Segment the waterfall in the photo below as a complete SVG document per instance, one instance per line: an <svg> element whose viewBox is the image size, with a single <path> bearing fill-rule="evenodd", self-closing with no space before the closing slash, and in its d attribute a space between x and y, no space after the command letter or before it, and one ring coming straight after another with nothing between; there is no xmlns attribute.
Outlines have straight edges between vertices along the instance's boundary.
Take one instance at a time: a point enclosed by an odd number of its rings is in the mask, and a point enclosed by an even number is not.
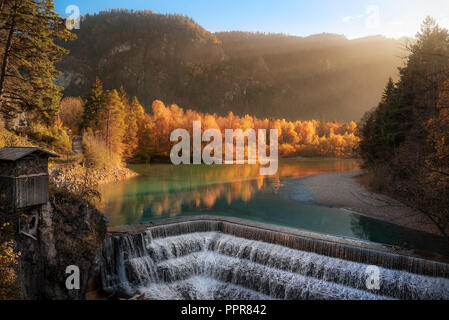
<svg viewBox="0 0 449 320"><path fill-rule="evenodd" d="M449 299L449 265L417 258L340 243L304 237L286 232L274 231L243 224L216 220L196 220L150 227L136 232L113 234L105 240L101 273L103 288L107 294L123 297L130 297L136 294L144 294L147 299L291 299L352 299ZM379 267L380 285L378 289L367 289L367 268L371 264Z"/></svg>

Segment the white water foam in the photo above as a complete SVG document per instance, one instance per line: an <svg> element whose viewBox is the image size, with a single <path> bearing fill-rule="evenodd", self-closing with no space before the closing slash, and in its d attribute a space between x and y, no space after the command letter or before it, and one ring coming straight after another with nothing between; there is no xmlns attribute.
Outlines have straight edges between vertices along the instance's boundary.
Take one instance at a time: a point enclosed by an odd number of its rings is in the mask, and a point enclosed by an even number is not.
<svg viewBox="0 0 449 320"><path fill-rule="evenodd" d="M449 279L424 276L396 270L380 268L380 290L367 290L366 285L367 276L365 264L325 256L258 241L249 240L215 232L200 232L154 239L149 231L137 242L130 237L124 236L119 240L121 257L113 268L116 274L105 274L102 279L108 279L107 286L111 288L115 286L134 293L144 293L147 299L321 299L449 299Z"/></svg>

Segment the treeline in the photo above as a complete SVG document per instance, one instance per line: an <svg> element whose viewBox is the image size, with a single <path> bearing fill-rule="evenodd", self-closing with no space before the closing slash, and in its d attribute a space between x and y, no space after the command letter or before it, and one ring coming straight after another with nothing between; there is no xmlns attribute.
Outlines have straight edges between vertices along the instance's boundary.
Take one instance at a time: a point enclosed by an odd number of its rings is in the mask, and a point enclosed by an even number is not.
<svg viewBox="0 0 449 320"><path fill-rule="evenodd" d="M341 35L323 34L304 38L284 35L238 32L210 33L189 18L181 15L164 15L138 11L114 10L84 17L80 31L75 29L78 39L62 45L71 52L58 65L65 74L59 80L60 85L65 87L65 96L81 96L88 93L90 85L98 75L107 89L119 88L122 84L130 95L137 96L150 113L152 101L159 99L169 104L175 103L188 109L225 116L231 111L240 116L249 114L262 118L267 117L310 120L319 118L322 113L332 120L347 121L359 119L368 110L377 104L387 77L395 73L400 62L402 40L387 39L381 36L350 40Z"/></svg>
<svg viewBox="0 0 449 320"><path fill-rule="evenodd" d="M205 114L190 110L184 110L176 105L165 106L163 102L157 100L152 105L152 113L147 117L151 124L149 130L153 143L153 150L156 154L168 156L172 145L169 140L171 131L180 128L187 129L192 137L192 121L201 121L203 131L210 129L219 129L225 138L225 129L240 129L244 131L248 129L277 129L279 136L279 150L280 156L288 157L301 155L306 156L352 157L359 143L359 139L355 134L358 126L353 122L347 124L332 122L326 122L324 118L320 121L313 120L309 121L288 121L284 119L261 119L248 115L242 117L234 115L231 111L227 116L219 116L215 114Z"/></svg>
<svg viewBox="0 0 449 320"><path fill-rule="evenodd" d="M118 163L123 160L143 161L147 162L154 158L163 158L168 159L173 144L170 140L171 131L180 128L187 129L191 134L194 121L202 121L202 131L213 128L221 130L224 138L225 129L278 129L279 137L279 150L281 156L292 156L297 155L312 156L349 157L353 155L358 145L359 139L356 135L357 125L353 122L346 124L325 121L323 117L320 121L299 121L291 122L284 119L261 119L247 115L243 117L236 116L231 112L225 117L214 114L205 114L190 110L184 110L176 105L165 106L163 102L159 100L153 101L151 113L146 113L136 97L130 99L122 87L118 90L104 90L101 81L97 78L91 88L91 93L83 99L71 98L65 98L62 102L60 117L63 124L75 133L81 133L83 137L84 154L89 166L104 166Z"/></svg>
<svg viewBox="0 0 449 320"><path fill-rule="evenodd" d="M376 109L366 115L361 128L361 138L360 151L366 167L370 170L373 186L397 197L405 203L416 208L429 217L438 227L442 234L448 237L449 219L449 35L448 30L438 26L433 19L427 17L415 42L409 47L410 53L405 66L400 69L400 78L399 82L389 81L381 101Z"/></svg>

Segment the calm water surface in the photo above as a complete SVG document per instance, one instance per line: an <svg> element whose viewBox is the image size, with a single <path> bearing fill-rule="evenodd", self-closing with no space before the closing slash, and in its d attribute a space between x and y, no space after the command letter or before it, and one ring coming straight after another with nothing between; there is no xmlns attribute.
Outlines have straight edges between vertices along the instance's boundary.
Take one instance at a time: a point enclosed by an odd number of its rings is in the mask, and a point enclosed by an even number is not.
<svg viewBox="0 0 449 320"><path fill-rule="evenodd" d="M364 240L445 254L449 253L449 244L439 237L397 226L338 208L322 206L315 203L313 194L296 179L303 176L326 172L339 172L359 170L357 160L345 159L302 160L290 159L280 161L278 175L271 177L259 176L259 167L250 165L219 166L191 165L182 166L164 165L134 165L129 168L139 173L139 177L123 182L104 186L102 190L103 199L102 208L109 220L111 226L134 224L173 217L207 215L226 216L290 227L327 234L342 236Z"/></svg>

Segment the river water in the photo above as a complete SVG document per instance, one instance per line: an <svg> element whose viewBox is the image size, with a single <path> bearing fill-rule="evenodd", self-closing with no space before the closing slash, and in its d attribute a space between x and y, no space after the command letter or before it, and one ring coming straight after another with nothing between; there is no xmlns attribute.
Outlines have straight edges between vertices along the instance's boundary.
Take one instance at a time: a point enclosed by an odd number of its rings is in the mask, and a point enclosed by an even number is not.
<svg viewBox="0 0 449 320"><path fill-rule="evenodd" d="M298 182L298 178L308 175L329 172L341 172L359 170L358 161L351 159L288 159L280 161L277 176L265 177L259 175L259 167L251 165L215 166L197 165L176 166L163 164L151 165L134 165L129 167L141 175L128 181L107 185L102 188L102 208L110 222L110 226L128 225L175 217L207 215L233 217L332 235L341 236L384 244L400 246L407 249L415 249L445 254L449 253L449 243L440 237L398 226L339 208L328 207L316 203L313 194Z"/></svg>

